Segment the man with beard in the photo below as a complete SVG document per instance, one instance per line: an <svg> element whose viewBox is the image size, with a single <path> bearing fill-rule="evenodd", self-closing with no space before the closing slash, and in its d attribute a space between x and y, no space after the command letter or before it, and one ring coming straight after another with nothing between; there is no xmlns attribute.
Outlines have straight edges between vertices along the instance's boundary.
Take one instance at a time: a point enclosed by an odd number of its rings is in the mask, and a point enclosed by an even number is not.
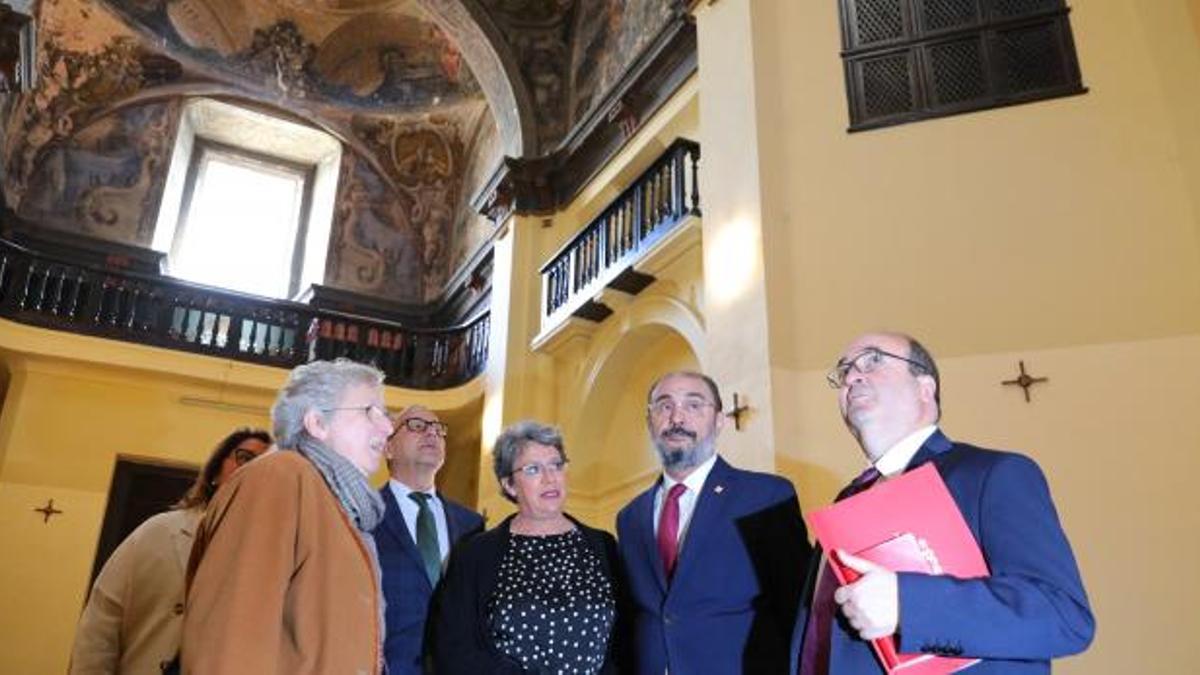
<svg viewBox="0 0 1200 675"><path fill-rule="evenodd" d="M390 478L380 491L385 507L385 517L374 533L379 552L386 609L385 658L389 675L420 675L424 667L426 621L433 592L441 576L443 562L454 544L463 538L482 530L483 520L480 515L438 494L435 487L435 477L445 461L447 427L434 412L420 405L413 405L402 411L394 420L395 429L385 452Z"/></svg>
<svg viewBox="0 0 1200 675"><path fill-rule="evenodd" d="M697 372L672 372L655 381L648 396L647 427L664 467L662 478L618 513L619 548L634 611L629 642L635 664L633 672L648 675L708 673L784 673L789 665L788 645L811 549L793 486L783 477L735 469L716 454L715 441L725 422L719 392L713 379Z"/></svg>

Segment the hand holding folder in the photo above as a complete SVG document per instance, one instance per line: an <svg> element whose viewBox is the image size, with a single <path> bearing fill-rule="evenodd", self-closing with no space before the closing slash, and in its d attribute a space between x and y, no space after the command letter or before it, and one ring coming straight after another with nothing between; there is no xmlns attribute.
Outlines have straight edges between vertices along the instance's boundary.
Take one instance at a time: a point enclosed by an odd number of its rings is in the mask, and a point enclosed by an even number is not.
<svg viewBox="0 0 1200 675"><path fill-rule="evenodd" d="M836 552L840 549L896 572L915 572L927 574L948 574L962 578L988 577L988 570L979 547L933 464L926 465L811 514L812 529L828 556L830 567L841 586L858 580L859 573L844 564ZM895 636L888 636L871 641L876 654L888 673L942 675L960 670L976 663L978 659L897 653Z"/></svg>

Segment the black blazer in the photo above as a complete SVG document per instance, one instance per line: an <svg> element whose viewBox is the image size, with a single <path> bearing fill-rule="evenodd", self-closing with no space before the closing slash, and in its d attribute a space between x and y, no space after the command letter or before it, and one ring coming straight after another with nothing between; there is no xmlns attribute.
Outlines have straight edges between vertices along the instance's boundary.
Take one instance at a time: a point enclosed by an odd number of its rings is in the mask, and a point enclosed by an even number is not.
<svg viewBox="0 0 1200 675"><path fill-rule="evenodd" d="M500 564L509 544L511 522L515 516L510 516L496 527L461 542L451 553L446 573L438 587L431 613L431 640L436 673L440 675L519 674L524 672L519 662L498 651L488 634L487 606L497 584ZM623 617L628 615L624 586L621 580L615 538L607 532L589 527L568 515L600 559L604 571L613 586L616 603L616 618L601 673L617 673L622 652Z"/></svg>

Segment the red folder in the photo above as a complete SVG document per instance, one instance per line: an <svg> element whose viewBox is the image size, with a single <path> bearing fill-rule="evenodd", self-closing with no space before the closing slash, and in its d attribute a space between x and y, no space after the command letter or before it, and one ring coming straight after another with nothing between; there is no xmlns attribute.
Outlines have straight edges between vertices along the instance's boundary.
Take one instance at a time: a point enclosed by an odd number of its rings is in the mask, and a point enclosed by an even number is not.
<svg viewBox="0 0 1200 675"><path fill-rule="evenodd" d="M937 575L946 574L961 578L988 577L988 569L975 539L934 466L928 462L913 471L877 484L870 489L810 514L810 524L817 539L829 555L828 562L840 586L858 579L858 573L843 565L836 554L837 549L845 550L897 572L917 572ZM873 648L887 672L908 675L941 675L958 671L977 663L978 659L945 657L926 654L897 653L894 636L872 640Z"/></svg>

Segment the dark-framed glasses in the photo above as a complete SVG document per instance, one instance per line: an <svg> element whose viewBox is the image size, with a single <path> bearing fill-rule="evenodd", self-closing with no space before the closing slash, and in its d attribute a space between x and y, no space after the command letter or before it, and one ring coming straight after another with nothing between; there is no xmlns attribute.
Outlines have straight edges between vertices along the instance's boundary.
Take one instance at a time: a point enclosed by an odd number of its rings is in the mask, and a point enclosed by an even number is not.
<svg viewBox="0 0 1200 675"><path fill-rule="evenodd" d="M321 409L322 412L333 412L346 410L363 412L369 421L375 422L386 421L390 423L386 409L380 405L374 404L368 404L360 406L348 406L328 408Z"/></svg>
<svg viewBox="0 0 1200 675"><path fill-rule="evenodd" d="M515 475L519 474L529 478L539 478L545 473L549 473L549 475L559 475L564 472L568 464L567 460L559 459L544 463L530 463L514 469L511 475Z"/></svg>
<svg viewBox="0 0 1200 675"><path fill-rule="evenodd" d="M831 388L839 389L845 386L847 378L852 370L865 374L871 373L879 368L886 358L898 360L920 369L922 373L929 373L928 367L909 358L885 351L875 347L868 347L849 359L841 359L826 375L827 382Z"/></svg>
<svg viewBox="0 0 1200 675"><path fill-rule="evenodd" d="M231 456L235 464L240 467L250 462L258 457L258 454L248 449L240 447L237 447L232 451Z"/></svg>
<svg viewBox="0 0 1200 675"><path fill-rule="evenodd" d="M410 417L397 422L397 430L402 427L413 433L424 433L431 428L437 436L446 437L448 433L448 425L442 422L433 420L428 420L417 417Z"/></svg>
<svg viewBox="0 0 1200 675"><path fill-rule="evenodd" d="M680 401L670 398L662 398L655 401L648 406L649 412L654 416L661 418L672 416L677 411L681 411L689 417L699 416L708 407L716 407L716 403L699 398L690 398Z"/></svg>

